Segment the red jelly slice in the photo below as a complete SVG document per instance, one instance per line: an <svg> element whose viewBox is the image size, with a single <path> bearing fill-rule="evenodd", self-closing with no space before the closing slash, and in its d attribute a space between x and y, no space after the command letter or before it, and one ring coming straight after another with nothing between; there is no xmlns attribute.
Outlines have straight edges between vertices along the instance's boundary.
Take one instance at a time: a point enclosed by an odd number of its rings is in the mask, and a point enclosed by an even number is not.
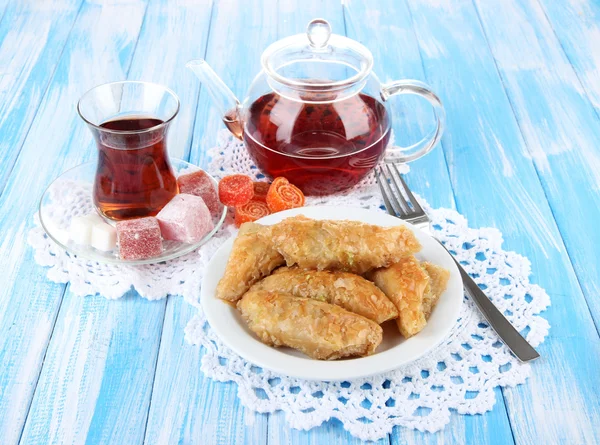
<svg viewBox="0 0 600 445"><path fill-rule="evenodd" d="M218 190L218 195L220 200L224 205L234 207L241 206L248 203L254 195L253 182L251 178L245 175L239 174L224 177L219 183Z"/></svg>

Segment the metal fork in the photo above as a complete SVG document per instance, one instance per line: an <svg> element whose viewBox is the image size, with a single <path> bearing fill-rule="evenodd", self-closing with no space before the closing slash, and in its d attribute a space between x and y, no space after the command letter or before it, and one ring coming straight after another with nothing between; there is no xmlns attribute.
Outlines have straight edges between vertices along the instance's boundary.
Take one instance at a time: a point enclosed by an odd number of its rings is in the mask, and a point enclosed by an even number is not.
<svg viewBox="0 0 600 445"><path fill-rule="evenodd" d="M430 229L430 220L408 187L395 164L385 164L380 168L376 170L376 176L383 198L388 213L408 222L429 233ZM527 362L538 358L539 354L519 333L488 298L475 282L462 267L460 263L453 257L462 277L464 287L467 293L473 300L490 325L504 342L520 361Z"/></svg>

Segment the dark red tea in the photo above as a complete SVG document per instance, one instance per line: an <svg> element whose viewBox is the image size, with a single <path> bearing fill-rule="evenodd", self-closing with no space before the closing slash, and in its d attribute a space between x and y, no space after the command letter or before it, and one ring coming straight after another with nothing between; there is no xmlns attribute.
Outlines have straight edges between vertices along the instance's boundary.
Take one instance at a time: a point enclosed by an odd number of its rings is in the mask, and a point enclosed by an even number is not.
<svg viewBox="0 0 600 445"><path fill-rule="evenodd" d="M380 160L389 141L388 115L383 104L370 96L360 93L338 101L322 103L310 102L310 98L302 97L307 103L286 98L276 93L270 93L257 99L250 107L243 137L250 154L260 169L271 177L283 176L302 189L304 193L314 195L325 195L346 189L354 185L368 173Z"/></svg>
<svg viewBox="0 0 600 445"><path fill-rule="evenodd" d="M105 131L99 131L95 133L98 144L99 158L94 187L94 200L97 207L108 218L119 220L156 215L178 192L177 182L169 161L166 148L166 130L165 126L149 130L163 123L162 120L146 117L131 117L107 121L99 126L108 130L127 131L132 133L124 133Z"/></svg>

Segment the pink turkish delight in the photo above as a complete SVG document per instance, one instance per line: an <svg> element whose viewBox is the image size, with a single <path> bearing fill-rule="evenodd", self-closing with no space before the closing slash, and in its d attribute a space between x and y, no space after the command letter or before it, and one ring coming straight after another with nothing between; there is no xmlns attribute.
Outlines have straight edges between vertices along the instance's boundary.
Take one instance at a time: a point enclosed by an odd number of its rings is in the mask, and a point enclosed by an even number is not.
<svg viewBox="0 0 600 445"><path fill-rule="evenodd" d="M214 228L210 212L202 197L182 193L177 195L160 211L156 217L159 223L163 238L167 240L173 240L188 243L194 243L199 241L209 232Z"/></svg>
<svg viewBox="0 0 600 445"><path fill-rule="evenodd" d="M182 175L177 179L180 193L193 195L201 197L204 201L209 210L212 215L218 215L222 210L222 205L219 200L217 193L211 178L208 174L201 170L188 174Z"/></svg>
<svg viewBox="0 0 600 445"><path fill-rule="evenodd" d="M161 232L158 220L154 217L145 217L143 218L119 221L116 225L119 248L119 254L122 259L131 260L136 260L149 258L157 256L162 253L162 245Z"/></svg>

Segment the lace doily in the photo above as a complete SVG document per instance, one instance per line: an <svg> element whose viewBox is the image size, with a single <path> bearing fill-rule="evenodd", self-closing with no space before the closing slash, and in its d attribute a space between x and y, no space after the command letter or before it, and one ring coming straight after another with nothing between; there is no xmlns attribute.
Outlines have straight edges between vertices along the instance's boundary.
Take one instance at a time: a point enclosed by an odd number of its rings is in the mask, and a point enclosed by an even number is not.
<svg viewBox="0 0 600 445"><path fill-rule="evenodd" d="M233 353L215 335L206 322L199 304L199 289L205 264L216 250L235 231L228 220L215 237L197 251L175 260L160 264L128 267L96 263L72 257L49 239L38 225L31 229L28 240L35 250L35 259L40 264L49 267L48 276L52 281L71 284L71 291L79 295L99 294L109 298L119 298L133 287L145 298L158 299L169 295L181 295L190 303L198 307L198 313L186 327L186 341L206 348L200 370L215 380L237 382L240 401L249 408L263 413L283 410L290 426L300 429L310 429L333 417L338 418L352 435L365 440L377 440L390 432L396 424L424 431L437 431L449 422L451 409L463 414L478 414L490 410L495 403L494 386L515 386L524 382L530 371L530 365L520 363L499 340L467 297L460 317L448 338L427 356L395 371L361 380L334 383L305 381L277 374L255 366ZM529 283L530 263L525 257L502 250L502 234L494 228L470 229L464 217L450 209L431 209L421 200L432 220L436 237L444 242L491 299L533 346L539 345L547 334L550 325L538 314L551 304L548 295L539 286ZM223 131L218 136L217 146L209 151L209 172L218 178L231 173L243 173L262 179L261 175L248 157L242 144ZM373 176L369 176L351 191L323 198L307 198L307 204L350 205L374 210L384 208ZM72 196L90 196L76 187L71 187Z"/></svg>
<svg viewBox="0 0 600 445"><path fill-rule="evenodd" d="M212 331L198 305L199 313L186 326L186 341L207 348L200 369L213 380L237 382L239 399L247 407L262 413L284 410L290 427L307 430L336 417L352 435L364 440L377 440L389 434L394 426L399 425L424 431L437 431L449 422L451 409L463 414L479 414L490 410L495 402L494 387L499 386L513 386L524 382L530 372L530 365L518 361L487 324L470 299L466 297L460 317L448 338L427 356L395 371L368 378L345 382L315 382L292 378L254 366L227 348ZM496 305L533 346L539 345L548 333L549 323L538 314L550 305L549 297L543 289L529 282L530 262L522 256L502 249L502 234L495 228L470 229L464 217L450 209L432 209L421 199L431 218L436 237L442 240ZM256 170L241 144L222 132L217 147L209 153L213 159L209 171L224 174L239 172L256 175ZM371 209L381 209L382 201L372 175L349 192L335 196L307 199L307 204L351 205Z"/></svg>
<svg viewBox="0 0 600 445"><path fill-rule="evenodd" d="M147 265L135 266L108 264L87 260L68 253L54 242L44 231L36 213L34 226L28 234L28 243L35 249L34 258L38 264L49 267L47 277L52 281L58 283L70 283L70 290L75 294L81 296L98 294L110 299L120 298L133 288L143 297L152 300L162 299L169 295L181 295L190 301L195 299L200 287L204 267L217 249L234 231L234 227L227 221L214 237L196 251L170 261ZM94 210L92 199L92 184L88 182L69 180L54 183L50 191L51 208L46 211L57 232L67 237L68 222L74 217L88 214ZM188 173L196 168L187 168L177 171L178 175Z"/></svg>

